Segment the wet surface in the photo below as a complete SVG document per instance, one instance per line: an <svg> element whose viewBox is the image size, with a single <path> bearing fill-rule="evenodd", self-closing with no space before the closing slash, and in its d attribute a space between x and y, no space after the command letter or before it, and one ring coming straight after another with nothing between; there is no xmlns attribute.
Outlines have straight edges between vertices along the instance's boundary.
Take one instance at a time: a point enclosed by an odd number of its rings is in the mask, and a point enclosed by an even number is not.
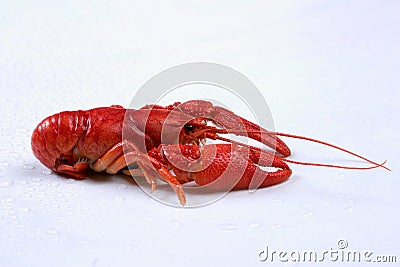
<svg viewBox="0 0 400 267"><path fill-rule="evenodd" d="M337 247L338 240L345 239L352 250L370 250L382 254L394 254L399 251L397 214L400 182L396 176L399 146L396 141L398 105L393 100L399 98L392 85L400 82L392 76L399 53L394 46L400 35L391 32L399 23L396 8L387 6L378 14L373 4L364 5L362 13L354 2L345 8L340 5L318 2L293 6L250 7L225 2L232 10L223 14L225 7L182 6L179 12L168 7L161 13L151 6L133 7L122 4L93 6L75 1L61 4L23 7L15 2L0 11L2 18L0 56L0 141L0 261L8 266L128 266L144 264L154 266L253 266L261 264L258 253L267 245L274 249L299 250L313 249L319 251ZM216 61L235 67L253 79L267 99L279 130L331 140L379 160L387 159L392 170L350 171L292 165L294 175L286 183L251 193L247 191L232 192L214 203L200 208L175 208L154 200L130 179L122 175L95 174L92 179L76 180L59 176L39 163L31 153L30 136L35 126L46 116L65 110L85 109L114 104L128 105L136 89L154 74L168 67L197 59ZM353 164L360 162L320 147L289 140L295 159ZM176 197L170 188L161 186L155 194L176 201ZM204 12L201 25L216 32L205 32L194 18L198 12ZM147 15L154 12L155 22L150 22ZM243 14L242 8L250 8L250 15ZM370 12L376 15L376 21L369 17Z"/></svg>

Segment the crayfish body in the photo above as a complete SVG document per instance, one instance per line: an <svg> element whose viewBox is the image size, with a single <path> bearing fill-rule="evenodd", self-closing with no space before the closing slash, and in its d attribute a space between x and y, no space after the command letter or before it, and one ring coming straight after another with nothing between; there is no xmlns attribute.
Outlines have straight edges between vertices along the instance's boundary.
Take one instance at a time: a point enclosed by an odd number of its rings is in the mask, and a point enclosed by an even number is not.
<svg viewBox="0 0 400 267"><path fill-rule="evenodd" d="M248 189L254 181L258 187L266 187L280 183L288 179L292 172L286 162L311 165L334 167L340 166L296 162L286 159L291 153L288 147L277 135L309 140L331 146L360 157L348 151L314 139L269 131L243 118L224 108L216 106L209 102L200 100L193 100L183 103L178 102L166 107L155 105L147 105L140 109L126 109L120 106L102 107L84 111L66 111L52 115L40 122L33 132L31 142L33 152L40 162L55 172L79 179L88 177L90 170L114 174L119 172L133 176L143 176L155 191L158 178L170 184L176 193L181 204L185 206L186 198L181 185L192 181L202 186L209 185L220 189L233 190ZM260 142L272 149L272 152L223 137L222 134L233 134L250 138ZM205 144L207 139L223 141L225 143ZM363 159L375 165L366 169L378 167L384 165ZM260 167L274 167L274 172L267 171ZM210 121L214 125L207 125Z"/></svg>

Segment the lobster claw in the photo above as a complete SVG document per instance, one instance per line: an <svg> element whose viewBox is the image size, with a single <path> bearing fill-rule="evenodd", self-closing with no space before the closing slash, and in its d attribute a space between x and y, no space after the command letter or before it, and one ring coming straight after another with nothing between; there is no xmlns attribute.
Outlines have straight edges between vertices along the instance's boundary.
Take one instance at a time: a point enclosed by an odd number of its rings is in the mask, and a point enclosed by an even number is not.
<svg viewBox="0 0 400 267"><path fill-rule="evenodd" d="M182 183L192 181L201 186L208 186L213 189L228 190L254 189L261 188L277 184L283 182L289 178L292 172L286 163L278 156L270 152L253 150L247 147L239 146L235 144L217 144L213 145L205 145L201 149L197 146L189 145L174 145L164 146L159 151L163 161L173 170L178 180ZM260 167L272 167L276 170L272 172L261 169ZM186 162L184 167L182 162Z"/></svg>
<svg viewBox="0 0 400 267"><path fill-rule="evenodd" d="M254 123L251 122L239 116L227 109L217 106L215 106L210 102L202 100L192 100L180 104L176 102L176 109L191 116L196 117L204 118L213 122L214 124L223 129L215 132L216 133L232 133L236 135L249 137L262 143L271 148L284 157L290 156L291 152L287 145L280 139L276 135Z"/></svg>

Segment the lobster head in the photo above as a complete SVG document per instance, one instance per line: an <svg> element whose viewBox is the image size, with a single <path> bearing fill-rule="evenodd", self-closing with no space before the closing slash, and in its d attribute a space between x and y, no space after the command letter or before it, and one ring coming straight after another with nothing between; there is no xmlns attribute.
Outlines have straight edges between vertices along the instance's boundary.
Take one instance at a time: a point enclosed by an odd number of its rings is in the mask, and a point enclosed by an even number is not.
<svg viewBox="0 0 400 267"><path fill-rule="evenodd" d="M219 135L222 134L232 134L247 137L251 139L259 141L285 157L290 155L290 151L286 144L275 135L274 133L264 129L258 125L244 119L226 108L215 106L210 102L202 100L192 100L183 103L177 102L172 105L165 107L154 105L145 106L142 110L147 110L148 114L147 119L146 136L150 137L154 141L153 147L163 144L192 144L199 145L205 142L206 139L220 140L233 143L235 142ZM214 125L207 125L210 123Z"/></svg>

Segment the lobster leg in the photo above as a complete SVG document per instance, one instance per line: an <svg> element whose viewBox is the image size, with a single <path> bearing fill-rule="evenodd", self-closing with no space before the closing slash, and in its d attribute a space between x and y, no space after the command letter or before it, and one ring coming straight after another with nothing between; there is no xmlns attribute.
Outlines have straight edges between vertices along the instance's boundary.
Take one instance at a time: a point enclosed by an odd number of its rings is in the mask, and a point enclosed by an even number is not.
<svg viewBox="0 0 400 267"><path fill-rule="evenodd" d="M291 152L287 145L273 133L237 115L231 111L222 107L214 106L211 102L200 100L191 100L178 105L176 105L178 110L196 117L203 117L210 120L218 126L224 129L218 133L232 133L241 136L245 136L258 141L266 145L285 157L290 156Z"/></svg>
<svg viewBox="0 0 400 267"><path fill-rule="evenodd" d="M73 165L73 166L65 164L62 164L57 167L56 171L62 173L67 174L78 179L82 179L86 177L87 177L87 171L89 168L89 163L86 161L82 161L84 162L78 162Z"/></svg>
<svg viewBox="0 0 400 267"><path fill-rule="evenodd" d="M96 160L96 162L92 165L92 169L93 169L98 172L106 171L106 172L110 173L109 171L110 167L113 163L117 159L122 155L123 155L123 148L124 144L125 143L122 142L118 143L106 152L103 156ZM117 172L118 172L118 170L115 172L110 172L113 174Z"/></svg>
<svg viewBox="0 0 400 267"><path fill-rule="evenodd" d="M156 159L137 150L135 146L130 141L126 141L118 143L93 164L92 168L97 171L106 171L107 173L114 174L120 171L127 166L134 163L137 163L142 173L145 177L148 183L150 183L153 191L156 189L156 177L160 177L172 187L177 195L179 200L182 205L185 205L186 201L185 195L180 183L175 176L171 174L165 165L164 165ZM135 170L133 171L127 170L132 176L139 173ZM129 152L125 153L124 146Z"/></svg>

